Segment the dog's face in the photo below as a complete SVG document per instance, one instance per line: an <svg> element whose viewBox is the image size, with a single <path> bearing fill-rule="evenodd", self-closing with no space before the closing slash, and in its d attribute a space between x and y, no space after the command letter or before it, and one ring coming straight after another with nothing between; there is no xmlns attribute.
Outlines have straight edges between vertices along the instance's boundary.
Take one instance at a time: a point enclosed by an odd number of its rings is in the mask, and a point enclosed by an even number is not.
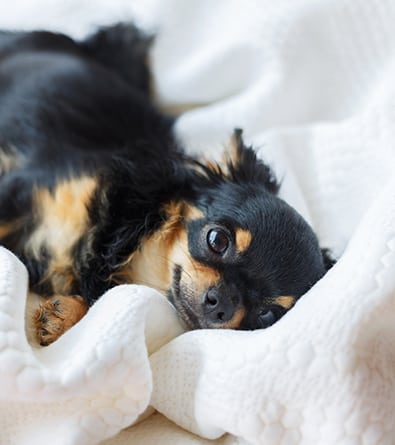
<svg viewBox="0 0 395 445"><path fill-rule="evenodd" d="M219 171L218 166L209 166L208 180L192 202L184 203L183 218L168 254L171 267L171 283L167 294L188 326L192 328L227 328L254 329L268 327L280 318L326 271L323 256L316 237L311 228L296 211L276 196L277 186L268 168L256 159L251 149L244 147L240 138L238 142L237 161L232 161L227 172ZM215 175L222 177L214 180Z"/></svg>

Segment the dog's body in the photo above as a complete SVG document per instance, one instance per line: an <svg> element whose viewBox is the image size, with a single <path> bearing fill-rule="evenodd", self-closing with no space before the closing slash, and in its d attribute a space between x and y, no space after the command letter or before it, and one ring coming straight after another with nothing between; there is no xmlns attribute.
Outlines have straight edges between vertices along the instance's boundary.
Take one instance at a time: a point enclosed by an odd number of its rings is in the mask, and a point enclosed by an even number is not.
<svg viewBox="0 0 395 445"><path fill-rule="evenodd" d="M158 112L149 99L149 76L146 59L150 39L143 36L132 26L118 25L99 32L84 42L78 43L64 36L45 32L0 34L0 243L15 252L28 267L31 290L49 299L38 311L36 319L37 336L41 345L49 344L82 317L89 306L109 288L120 283L143 283L154 287L170 298L188 327L228 327L250 329L269 326L278 318L326 272L325 259L311 229L295 211L277 197L278 186L269 168L257 159L253 151L243 145L240 131L235 132L228 160L221 168L216 164L204 165L186 157L172 134L172 120Z"/></svg>

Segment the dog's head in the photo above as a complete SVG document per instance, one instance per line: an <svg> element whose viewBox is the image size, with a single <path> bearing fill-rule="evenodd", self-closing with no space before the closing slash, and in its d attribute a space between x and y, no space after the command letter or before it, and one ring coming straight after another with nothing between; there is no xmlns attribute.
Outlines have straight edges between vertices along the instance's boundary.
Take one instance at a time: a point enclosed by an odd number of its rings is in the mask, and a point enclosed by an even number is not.
<svg viewBox="0 0 395 445"><path fill-rule="evenodd" d="M256 158L255 152L243 144L240 131L236 131L233 138L233 153L224 166L198 164L199 178L193 199L173 207L173 211L183 217L173 219L179 222L167 254L171 270L171 283L168 290L168 296L175 306L188 326L192 328L223 328L256 329L270 326L294 305L295 301L313 286L326 272L324 255L312 230L306 222L293 208L277 197L278 185L269 167Z"/></svg>

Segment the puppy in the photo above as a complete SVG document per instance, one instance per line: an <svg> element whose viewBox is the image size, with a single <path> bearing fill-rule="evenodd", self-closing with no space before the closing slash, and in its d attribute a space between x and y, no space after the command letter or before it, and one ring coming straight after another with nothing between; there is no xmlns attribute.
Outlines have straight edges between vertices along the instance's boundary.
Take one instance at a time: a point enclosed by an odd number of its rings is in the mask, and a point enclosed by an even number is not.
<svg viewBox="0 0 395 445"><path fill-rule="evenodd" d="M48 345L79 320L93 303L109 288L122 283L137 283L154 287L170 299L188 328L220 328L253 329L269 327L326 273L330 262L312 230L299 214L277 196L279 185L269 167L257 159L253 149L244 145L241 130L235 130L223 164L198 162L184 154L172 131L173 120L161 114L152 103L149 93L150 78L146 60L151 40L132 25L120 24L102 30L80 43L63 35L46 32L0 33L0 243L15 253L28 268L31 291L45 298L34 317L37 340L41 345Z"/></svg>

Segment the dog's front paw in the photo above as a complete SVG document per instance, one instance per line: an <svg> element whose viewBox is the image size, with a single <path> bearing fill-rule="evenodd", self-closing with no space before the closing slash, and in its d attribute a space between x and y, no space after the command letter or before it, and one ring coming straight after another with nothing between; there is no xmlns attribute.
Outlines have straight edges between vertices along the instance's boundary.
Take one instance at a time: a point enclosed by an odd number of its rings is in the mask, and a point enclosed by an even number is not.
<svg viewBox="0 0 395 445"><path fill-rule="evenodd" d="M34 316L34 321L37 341L42 346L46 346L52 343L56 340L66 331L81 319L87 311L87 305L81 297L77 296L54 296L39 306Z"/></svg>

